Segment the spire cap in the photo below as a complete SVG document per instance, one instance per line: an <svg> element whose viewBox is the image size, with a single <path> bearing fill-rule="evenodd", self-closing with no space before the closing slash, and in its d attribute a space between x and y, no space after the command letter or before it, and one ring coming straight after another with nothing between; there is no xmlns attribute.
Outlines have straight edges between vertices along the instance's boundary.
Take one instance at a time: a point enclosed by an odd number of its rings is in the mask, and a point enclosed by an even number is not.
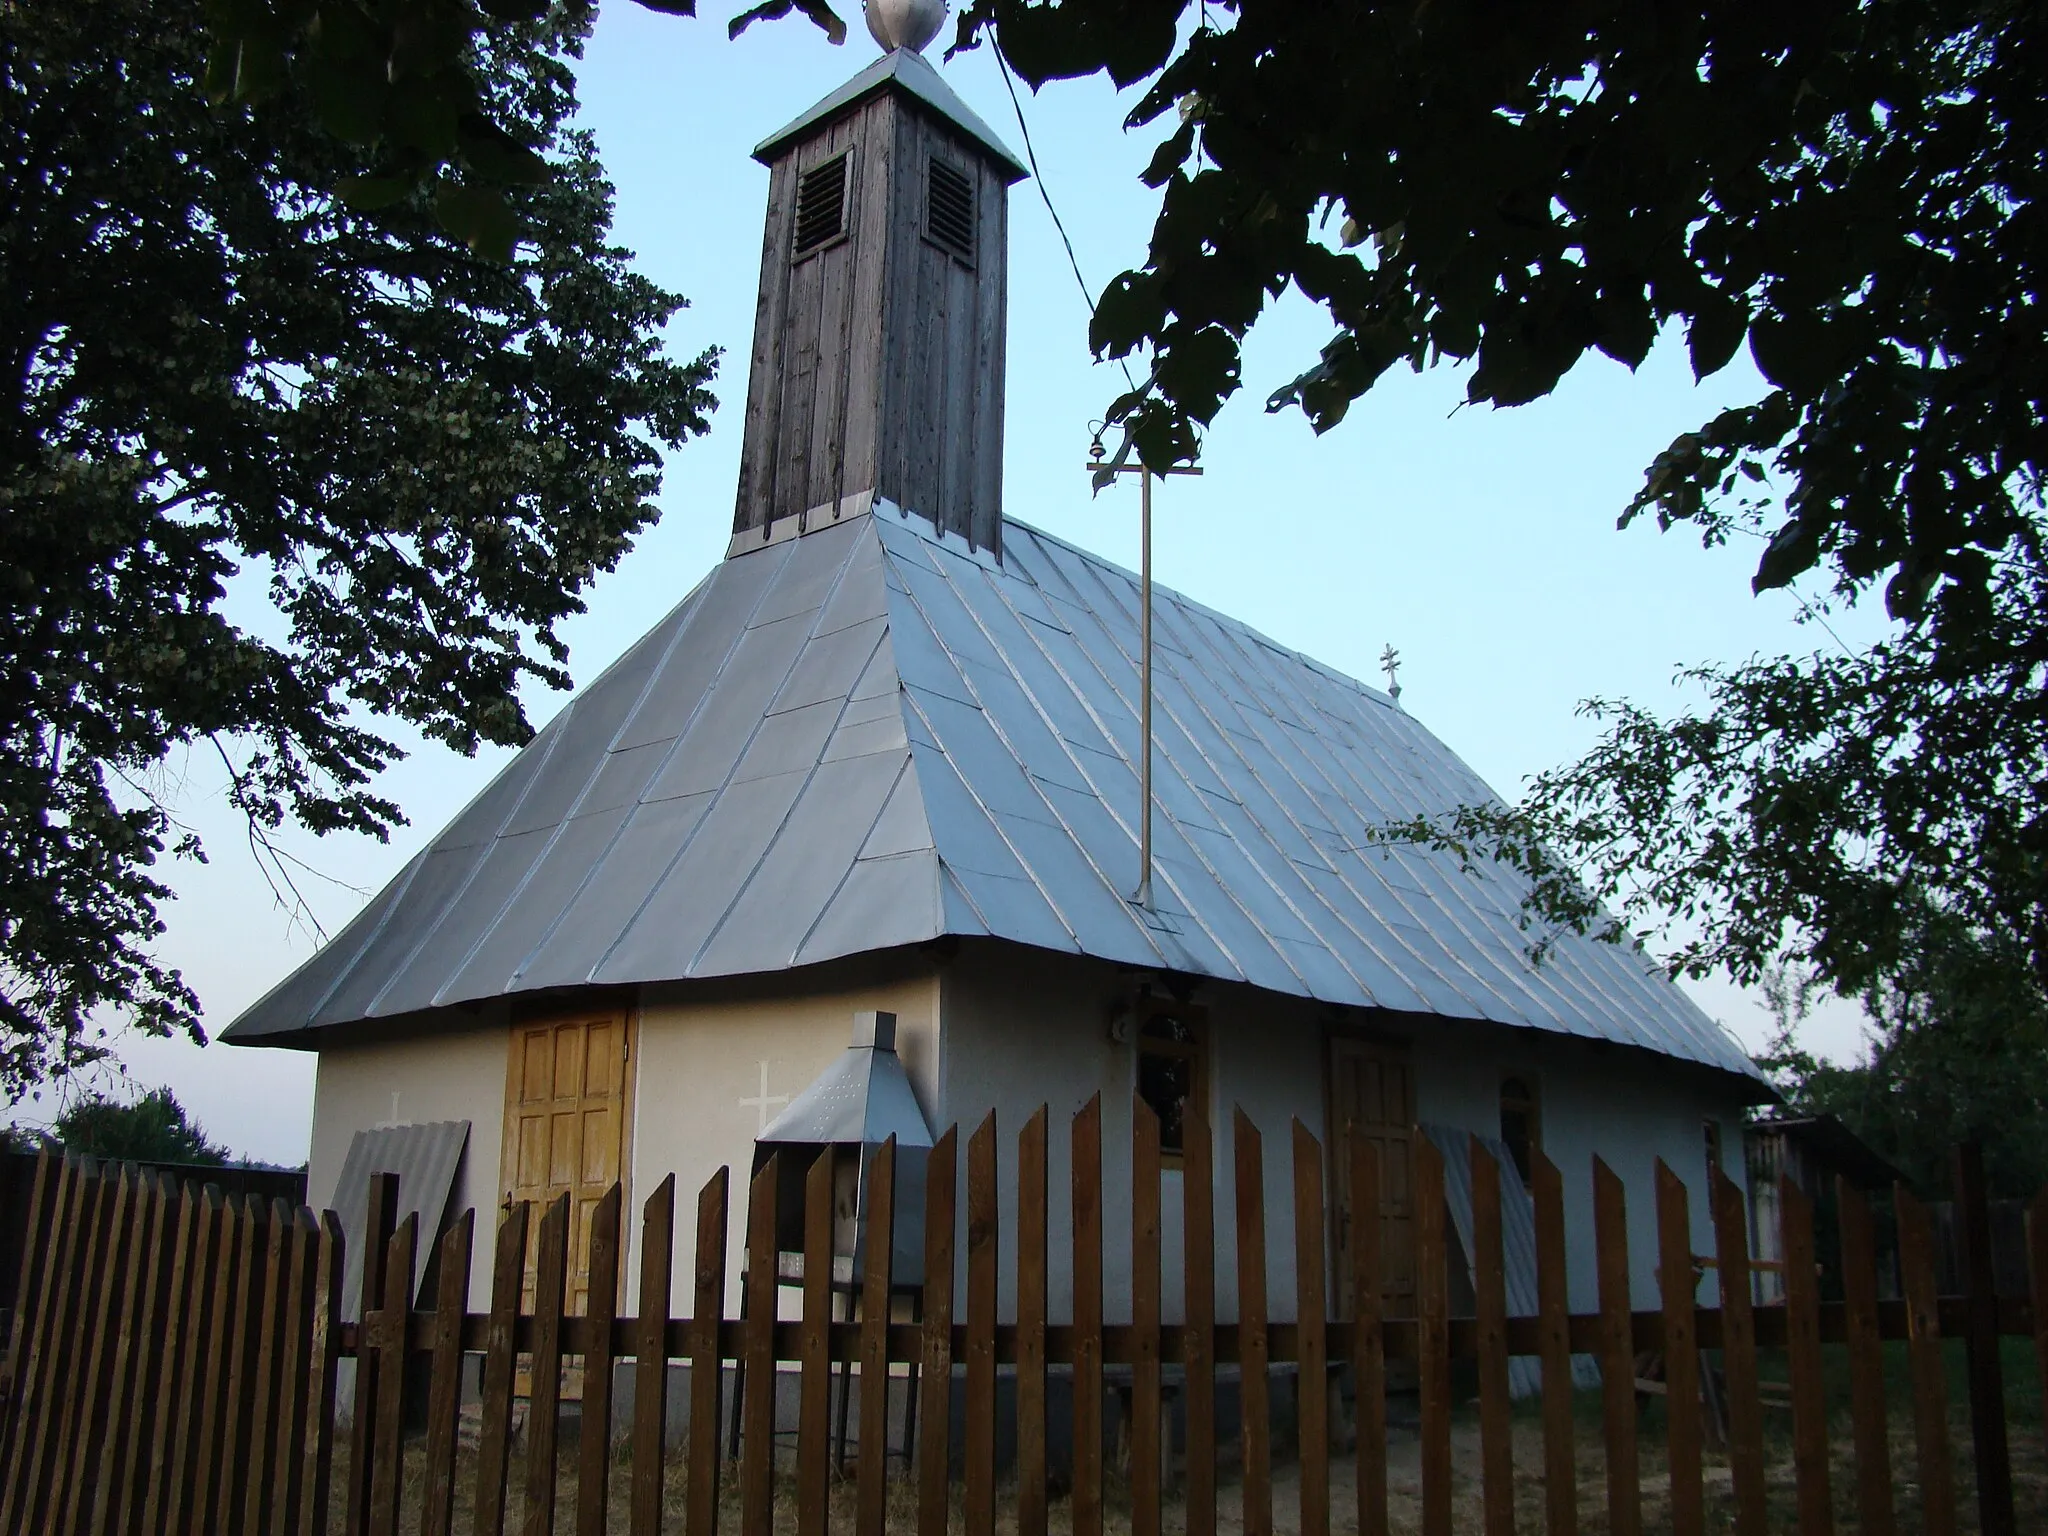
<svg viewBox="0 0 2048 1536"><path fill-rule="evenodd" d="M783 128L762 141L753 151L755 160L771 164L795 140L805 137L874 95L892 88L903 92L978 145L986 152L1005 181L1013 184L1029 175L1027 168L980 118L947 86L934 67L916 51L904 46L884 55Z"/></svg>

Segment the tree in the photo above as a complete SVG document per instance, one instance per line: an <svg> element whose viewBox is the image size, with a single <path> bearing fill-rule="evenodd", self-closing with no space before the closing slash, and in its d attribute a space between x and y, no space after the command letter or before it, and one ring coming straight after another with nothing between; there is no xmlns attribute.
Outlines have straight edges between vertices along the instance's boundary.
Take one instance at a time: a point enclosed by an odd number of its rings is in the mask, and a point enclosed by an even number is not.
<svg viewBox="0 0 2048 1536"><path fill-rule="evenodd" d="M67 1152L111 1160L178 1163L224 1167L231 1159L226 1149L210 1142L201 1127L192 1121L169 1087L157 1087L129 1100L102 1093L88 1093L72 1100L57 1117L53 1129Z"/></svg>
<svg viewBox="0 0 2048 1536"><path fill-rule="evenodd" d="M1952 1190L1950 1157L1956 1145L1971 1138L1983 1145L1988 1182L1999 1193L2028 1198L2048 1182L2048 1010L2037 991L2010 982L2025 970L1959 925L1923 912L1924 930L1906 965L1872 989L1866 1000L1871 1021L1862 1058L1845 1063L1822 1061L1800 1046L1797 1035L1813 990L1810 978L1791 966L1775 966L1765 985L1779 1029L1761 1060L1792 1114L1831 1114L1897 1167L1924 1196L1946 1199Z"/></svg>
<svg viewBox="0 0 2048 1536"><path fill-rule="evenodd" d="M557 624L653 516L661 451L704 429L713 356L671 360L659 333L683 301L628 271L629 254L608 242L611 194L587 134L571 130L575 17L483 27L465 55L487 117L511 123L547 174L505 191L527 240L501 262L478 258L437 221L461 187L401 185L347 207L334 190L378 167L315 121L316 83L286 79L261 110L208 102L198 5L31 0L0 12L0 636L0 1087L13 1091L104 1054L103 1007L145 1032L199 1031L197 999L149 950L168 894L157 861L204 852L176 817L173 754L196 749L220 764L260 851L284 825L381 835L402 819L371 779L400 753L394 723L461 751L528 738L520 685L569 686Z"/></svg>
<svg viewBox="0 0 2048 1536"><path fill-rule="evenodd" d="M1669 720L1629 704L1596 703L1610 730L1583 761L1539 778L1521 807L1477 806L1386 832L1507 860L1536 880L1531 922L1620 934L1604 903L1636 922L1679 921L1677 970L1725 968L1745 980L1787 950L1852 997L1930 972L1924 909L1964 926L1988 964L2022 966L1998 995L2034 997L2048 979L2048 732L2044 732L2043 418L2048 418L2048 209L2040 198L2048 155L2048 10L2007 0L1828 0L1795 6L1415 3L1108 6L1099 0L975 0L961 19L962 47L991 36L1028 83L1102 71L1121 84L1148 82L1129 123L1166 125L1146 176L1161 200L1146 260L1107 286L1091 334L1105 355L1150 354L1150 379L1114 408L1148 463L1180 459L1240 383L1240 344L1271 300L1291 287L1324 306L1335 334L1316 362L1269 399L1328 429L1394 365L1466 364L1470 401L1510 407L1541 396L1592 350L1635 367L1661 337L1681 332L1699 377L1724 368L1745 344L1768 387L1660 452L1622 518L1760 539L1755 588L1819 585L1821 607L1881 591L1896 628L1873 649L1695 672L1707 705Z"/></svg>

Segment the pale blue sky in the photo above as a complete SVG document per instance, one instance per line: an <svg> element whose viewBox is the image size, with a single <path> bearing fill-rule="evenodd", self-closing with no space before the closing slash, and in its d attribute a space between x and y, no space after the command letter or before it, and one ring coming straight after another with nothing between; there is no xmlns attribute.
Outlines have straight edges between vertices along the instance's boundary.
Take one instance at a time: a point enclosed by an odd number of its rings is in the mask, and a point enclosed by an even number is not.
<svg viewBox="0 0 2048 1536"><path fill-rule="evenodd" d="M1296 414L1266 415L1264 397L1312 360L1327 331L1312 306L1290 297L1261 324L1247 353L1244 393L1226 408L1208 439L1203 480L1172 482L1160 495L1155 559L1158 579L1336 667L1376 682L1382 645L1401 651L1404 704L1503 794L1591 742L1575 705L1592 694L1665 702L1676 665L1826 644L1819 630L1795 626L1792 598L1749 595L1753 544L1705 553L1692 537L1613 527L1649 459L1674 436L1761 388L1745 362L1696 387L1674 336L1634 375L1599 358L1581 366L1551 399L1511 412L1459 408L1464 381L1453 369L1390 378L1322 440ZM617 233L644 272L692 299L669 335L677 352L724 347L713 431L673 457L661 497L663 517L566 630L578 680L588 680L689 590L721 555L729 532L767 178L750 148L875 56L861 27L837 50L800 19L763 26L727 43L722 17L681 21L610 0L580 75L584 114L618 190ZM1135 492L1089 499L1082 469L1090 422L1122 386L1118 372L1089 358L1085 307L1034 182L1012 190L1006 512L1129 565L1137 561ZM187 974L217 1030L308 955L312 940L272 899L197 756L184 783L186 815L208 837L212 862L168 871L179 892L161 952ZM1130 100L1093 81L1054 84L1024 105L1045 179L1092 285L1142 258L1153 196L1136 179L1157 135L1120 128ZM296 1162L308 1147L314 1059L304 1053L138 1042L123 1049L139 1082L169 1082L216 1138L257 1156ZM331 933L475 792L505 759L501 752L466 760L427 745L385 783L412 820L388 845L297 840L290 848L333 879L305 884L319 920ZM941 66L951 86L1021 154L1024 146L992 57L985 50ZM1756 1006L1724 986L1694 992L1751 1045L1763 1036ZM1835 1051L1854 1044L1854 1015L1838 1011L1815 1038ZM562 701L532 700L537 725Z"/></svg>

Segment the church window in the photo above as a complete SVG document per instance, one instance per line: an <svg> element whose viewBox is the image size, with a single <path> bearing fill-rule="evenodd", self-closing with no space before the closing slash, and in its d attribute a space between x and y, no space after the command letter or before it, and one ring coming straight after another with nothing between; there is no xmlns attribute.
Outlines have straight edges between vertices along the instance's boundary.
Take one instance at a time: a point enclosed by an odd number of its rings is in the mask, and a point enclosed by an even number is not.
<svg viewBox="0 0 2048 1536"><path fill-rule="evenodd" d="M800 175L798 187L795 238L795 255L801 257L837 239L845 230L850 155L842 153Z"/></svg>
<svg viewBox="0 0 2048 1536"><path fill-rule="evenodd" d="M972 260L974 247L974 186L967 176L950 164L934 157L929 163L928 175L926 233L936 243L963 260Z"/></svg>
<svg viewBox="0 0 2048 1536"><path fill-rule="evenodd" d="M1137 1093L1159 1118L1162 1157L1169 1166L1177 1163L1185 1149L1185 1128L1189 1106L1201 1107L1207 1084L1204 1032L1196 1010L1179 1009L1142 1014L1136 1041Z"/></svg>
<svg viewBox="0 0 2048 1536"><path fill-rule="evenodd" d="M1537 1097L1530 1079L1510 1075L1502 1081L1500 1093L1500 1139L1506 1146L1515 1165L1516 1171L1525 1187L1531 1184L1534 1158L1541 1145Z"/></svg>
<svg viewBox="0 0 2048 1536"><path fill-rule="evenodd" d="M1724 1171L1722 1144L1722 1128L1718 1119L1708 1118L1703 1121L1704 1149L1711 1180L1711 1173Z"/></svg>

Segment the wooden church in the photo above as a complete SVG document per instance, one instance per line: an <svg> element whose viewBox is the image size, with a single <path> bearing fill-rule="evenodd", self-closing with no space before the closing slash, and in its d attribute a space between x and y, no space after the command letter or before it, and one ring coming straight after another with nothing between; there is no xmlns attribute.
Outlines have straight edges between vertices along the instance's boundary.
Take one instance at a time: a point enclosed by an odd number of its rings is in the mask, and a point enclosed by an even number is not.
<svg viewBox="0 0 2048 1536"><path fill-rule="evenodd" d="M1633 948L1565 938L1532 967L1509 871L1476 880L1427 850L1366 847L1370 827L1491 796L1485 784L1395 700L1172 591L1155 593L1151 897L1139 902L1141 586L1133 574L1006 515L1003 490L1007 195L1026 171L913 46L898 46L758 147L771 173L737 506L727 558L565 708L347 928L224 1032L231 1044L318 1052L310 1198L341 1203L374 1165L396 1167L427 1216L571 1191L584 1210L617 1177L631 1199L671 1172L691 1192L722 1164L745 1177L763 1140L865 1135L881 1113L905 1145L994 1111L1008 1138L1041 1102L1058 1118L1102 1094L1105 1149L1128 1148L1134 1097L1161 1116L1164 1241L1177 1242L1180 1117L1196 1101L1221 1125L1238 1105L1272 1137L1298 1116L1336 1150L1352 1132L1381 1140L1387 1185L1375 1203L1395 1256L1410 1218L1403 1151L1426 1133L1454 1152L1476 1131L1522 1167L1537 1146L1570 1171L1569 1240L1590 1251L1584 1168L1596 1152L1629 1181L1642 1292L1655 1254L1646 1181L1658 1156L1692 1183L1698 1249L1707 1250L1705 1169L1765 1090L1739 1047ZM1281 1158L1267 1161L1271 1296L1293 1296L1291 1194ZM1354 1202L1336 1153L1328 1251L1341 1265ZM1107 1253L1107 1317L1129 1305L1128 1258ZM1108 1208L1129 1210L1128 1152L1105 1163ZM677 1305L687 1309L692 1235L678 1222ZM1217 1304L1231 1316L1234 1239L1224 1230ZM1058 1234L1066 1138L1055 1134L1050 1179ZM491 1269L486 1219L474 1268L480 1307ZM1063 1317L1066 1265L1054 1257L1052 1316ZM1214 1199L1230 1209L1232 1169L1219 1158Z"/></svg>

